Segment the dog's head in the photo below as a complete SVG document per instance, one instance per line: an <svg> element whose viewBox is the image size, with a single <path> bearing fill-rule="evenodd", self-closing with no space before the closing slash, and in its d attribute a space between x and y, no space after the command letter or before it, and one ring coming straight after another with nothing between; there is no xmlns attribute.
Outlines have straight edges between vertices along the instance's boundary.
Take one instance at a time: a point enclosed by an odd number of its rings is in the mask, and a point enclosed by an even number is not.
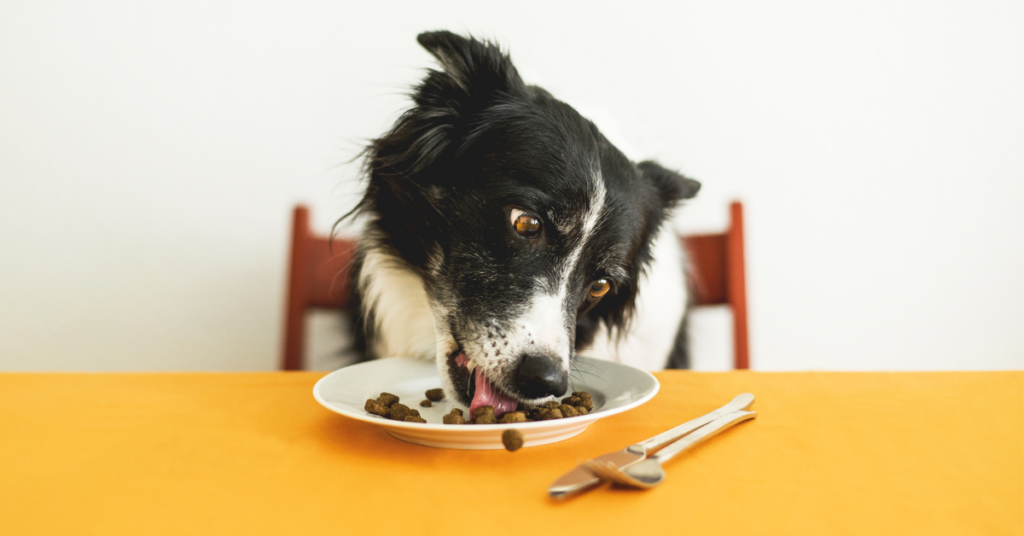
<svg viewBox="0 0 1024 536"><path fill-rule="evenodd" d="M565 394L575 349L589 345L600 322L619 332L627 326L637 292L637 282L650 256L650 242L676 202L695 196L700 184L650 162L632 163L604 137L592 123L542 89L524 84L508 56L494 45L446 32L420 34L418 41L437 58L444 69L430 72L412 95L416 105L401 116L392 129L369 147L367 161L370 183L361 208L372 215L371 233L423 279L434 317L438 345L436 358L447 393L473 408L493 404L499 415L517 402Z"/></svg>

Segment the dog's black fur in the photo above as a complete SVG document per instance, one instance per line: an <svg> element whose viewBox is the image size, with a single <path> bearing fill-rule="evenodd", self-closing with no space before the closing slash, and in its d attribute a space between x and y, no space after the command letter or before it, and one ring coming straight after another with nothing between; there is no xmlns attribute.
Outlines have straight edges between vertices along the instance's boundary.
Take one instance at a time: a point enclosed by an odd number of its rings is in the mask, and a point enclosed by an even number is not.
<svg viewBox="0 0 1024 536"><path fill-rule="evenodd" d="M415 105L400 117L390 131L372 142L365 153L369 186L354 212L369 217L353 279L358 290L375 274L361 273L370 249L394 260L401 268L421 278L436 321L444 323L458 347L438 348L436 357L441 361L471 346L487 349L472 359L503 361L486 371L497 388L518 399L534 399L539 392L500 375L514 376L522 356L499 355L531 296L564 293L563 316L570 332L566 338L575 351L589 346L603 323L611 334L627 331L642 272L651 260L651 241L678 202L695 196L700 184L650 161L634 164L610 143L591 122L541 88L524 84L508 56L491 44L441 31L421 34L417 41L439 60L444 70L430 71L412 95ZM361 344L367 355L373 357L380 334L374 304L357 302ZM525 209L545 222L542 235L526 240L510 227L509 210ZM669 364L686 363L684 328L679 329L673 356L664 356ZM596 300L588 295L588 284L601 278L612 280L612 291ZM472 394L460 372L450 370L457 397L467 404ZM597 222L589 235L578 222L587 213ZM567 260L581 243L577 264L568 267ZM598 215L591 209L599 192L603 201Z"/></svg>

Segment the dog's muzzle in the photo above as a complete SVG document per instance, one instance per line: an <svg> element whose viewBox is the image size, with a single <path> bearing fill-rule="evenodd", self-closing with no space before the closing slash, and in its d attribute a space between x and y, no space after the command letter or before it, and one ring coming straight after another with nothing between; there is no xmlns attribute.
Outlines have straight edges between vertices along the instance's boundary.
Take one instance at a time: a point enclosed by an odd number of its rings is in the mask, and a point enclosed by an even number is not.
<svg viewBox="0 0 1024 536"><path fill-rule="evenodd" d="M550 395L561 396L566 393L568 386L568 371L564 369L560 361L544 355L525 355L521 359L515 371L512 381L513 388L524 398L531 399L546 397Z"/></svg>

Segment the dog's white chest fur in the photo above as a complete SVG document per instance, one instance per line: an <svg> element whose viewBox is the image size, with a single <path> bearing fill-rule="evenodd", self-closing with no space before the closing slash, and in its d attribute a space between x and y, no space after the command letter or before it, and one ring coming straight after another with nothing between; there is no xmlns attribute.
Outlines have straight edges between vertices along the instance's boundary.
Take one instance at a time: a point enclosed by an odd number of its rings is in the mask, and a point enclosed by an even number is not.
<svg viewBox="0 0 1024 536"><path fill-rule="evenodd" d="M366 310L372 310L377 336L370 343L374 354L381 357L394 356L407 356L433 360L436 350L436 340L432 313L422 278L408 269L401 261L377 248L369 248L365 255L359 281Z"/></svg>
<svg viewBox="0 0 1024 536"><path fill-rule="evenodd" d="M664 368L674 343L686 307L687 293L685 284L683 252L677 236L670 225L665 225L652 245L653 259L641 277L634 316L629 330L621 340L609 339L607 330L603 327L598 331L593 347L579 351L584 355L620 362L646 370L660 370ZM437 352L436 334L432 312L422 279L388 254L375 248L366 251L360 282L366 307L374 312L377 336L373 342L375 354L382 357L401 355L433 360Z"/></svg>

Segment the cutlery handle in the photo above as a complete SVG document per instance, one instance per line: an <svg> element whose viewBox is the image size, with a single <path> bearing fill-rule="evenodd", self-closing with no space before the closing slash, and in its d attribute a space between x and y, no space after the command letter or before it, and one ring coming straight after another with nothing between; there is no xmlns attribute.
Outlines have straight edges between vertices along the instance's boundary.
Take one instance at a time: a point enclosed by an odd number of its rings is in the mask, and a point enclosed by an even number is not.
<svg viewBox="0 0 1024 536"><path fill-rule="evenodd" d="M739 411L722 416L691 434L665 447L652 456L660 465L682 452L718 434L734 425L746 420L755 418L757 412Z"/></svg>
<svg viewBox="0 0 1024 536"><path fill-rule="evenodd" d="M748 409L754 400L754 395L746 392L735 397L731 402L720 408L639 443L648 453L673 441L715 420L724 415Z"/></svg>

